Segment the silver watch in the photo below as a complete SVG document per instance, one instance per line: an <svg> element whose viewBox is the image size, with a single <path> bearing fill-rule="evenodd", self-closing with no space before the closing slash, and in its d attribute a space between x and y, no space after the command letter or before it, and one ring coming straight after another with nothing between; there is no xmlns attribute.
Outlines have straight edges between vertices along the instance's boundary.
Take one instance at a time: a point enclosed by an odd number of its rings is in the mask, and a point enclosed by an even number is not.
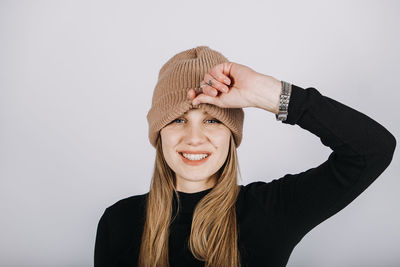
<svg viewBox="0 0 400 267"><path fill-rule="evenodd" d="M282 89L280 97L279 111L277 115L276 113L276 120L279 121L284 121L287 119L288 113L288 108L291 92L292 88L292 84L289 83L284 81L281 81L282 85Z"/></svg>

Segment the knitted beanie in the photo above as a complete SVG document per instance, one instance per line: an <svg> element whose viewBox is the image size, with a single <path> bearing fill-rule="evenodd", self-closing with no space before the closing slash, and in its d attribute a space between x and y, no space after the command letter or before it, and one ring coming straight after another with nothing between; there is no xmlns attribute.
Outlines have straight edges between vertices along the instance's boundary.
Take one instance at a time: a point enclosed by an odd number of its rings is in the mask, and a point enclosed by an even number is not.
<svg viewBox="0 0 400 267"><path fill-rule="evenodd" d="M187 94L190 89L194 89L197 92L201 92L200 83L204 78L204 76L213 66L226 62L230 62L220 53L211 49L207 46L197 46L197 47L180 52L167 61L159 71L158 80L153 93L152 101L152 105L147 115L149 130L148 134L150 142L156 148L156 141L161 129L173 120L181 116L190 109L195 108L201 108L209 114L217 119L230 129L233 134L236 146L237 148L241 144L244 113L242 108L221 108L215 105L207 103L201 103L197 105L192 105L191 101L187 98Z"/></svg>

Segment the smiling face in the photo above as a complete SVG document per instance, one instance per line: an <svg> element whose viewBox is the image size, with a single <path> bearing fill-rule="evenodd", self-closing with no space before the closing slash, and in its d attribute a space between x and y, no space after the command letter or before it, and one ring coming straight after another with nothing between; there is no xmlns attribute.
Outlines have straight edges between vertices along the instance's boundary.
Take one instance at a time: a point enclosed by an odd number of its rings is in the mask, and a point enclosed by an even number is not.
<svg viewBox="0 0 400 267"><path fill-rule="evenodd" d="M160 133L162 142L162 150L166 161L170 168L174 171L177 184L176 186L178 191L191 193L201 191L213 187L217 180L217 173L224 163L228 155L229 149L231 130L222 123L198 107L190 110L161 129ZM205 159L200 159L207 156Z"/></svg>

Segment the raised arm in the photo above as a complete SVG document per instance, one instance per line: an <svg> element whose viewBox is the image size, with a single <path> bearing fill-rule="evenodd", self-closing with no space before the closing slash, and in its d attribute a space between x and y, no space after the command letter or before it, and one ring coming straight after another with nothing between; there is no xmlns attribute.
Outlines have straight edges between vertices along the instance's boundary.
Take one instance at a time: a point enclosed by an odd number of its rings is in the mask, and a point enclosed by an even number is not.
<svg viewBox="0 0 400 267"><path fill-rule="evenodd" d="M268 183L260 181L249 184L245 189L257 199L265 212L278 211L273 215L279 215L286 224L288 236L296 238L298 242L303 235L320 223L345 207L366 189L387 167L391 162L396 145L396 140L392 134L379 123L362 113L335 100L323 95L316 89L312 87L305 89L293 84L288 109L288 117L283 123L291 125L297 125L319 137L323 145L330 147L333 151L327 160L318 166L297 174L287 174ZM209 103L225 108L250 107L260 108L277 114L279 105L279 96L282 89L282 83L273 77L259 73L248 67L234 62L227 62L215 66L204 76L203 85L203 93L196 95L193 89L188 92L188 97L194 104Z"/></svg>
<svg viewBox="0 0 400 267"><path fill-rule="evenodd" d="M281 123L293 125L298 125L302 128L318 136L323 144L330 147L333 151L329 156L327 160L318 166L297 174L287 174L282 178L273 180L269 187L268 192L274 194L289 232L299 240L310 230L345 207L364 191L388 166L391 162L396 145L396 138L380 124L366 115L333 99L323 95L316 89L312 87L305 89L292 84L292 92L289 103L287 120ZM267 184L259 184L253 188L255 196L267 207L267 202L271 196L263 195L263 190L267 188Z"/></svg>

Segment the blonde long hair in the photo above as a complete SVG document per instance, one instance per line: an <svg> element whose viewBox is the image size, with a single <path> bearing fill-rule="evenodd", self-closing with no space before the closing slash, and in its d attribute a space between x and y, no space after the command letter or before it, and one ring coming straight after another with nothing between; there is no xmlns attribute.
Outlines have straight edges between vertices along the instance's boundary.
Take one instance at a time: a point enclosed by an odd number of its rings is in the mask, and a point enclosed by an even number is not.
<svg viewBox="0 0 400 267"><path fill-rule="evenodd" d="M195 258L205 262L205 267L225 267L240 266L240 254L238 248L238 235L235 204L240 190L238 183L238 176L240 172L234 139L231 133L229 152L225 162L218 172L218 179L211 191L200 200L194 210L189 241L189 248ZM162 151L161 138L158 134L156 149L156 157L151 185L146 204L146 215L140 248L138 263L139 267L169 267L168 246L170 225L179 211L179 195L176 189L176 183L174 173L165 160ZM177 212L173 215L173 193L178 201Z"/></svg>

